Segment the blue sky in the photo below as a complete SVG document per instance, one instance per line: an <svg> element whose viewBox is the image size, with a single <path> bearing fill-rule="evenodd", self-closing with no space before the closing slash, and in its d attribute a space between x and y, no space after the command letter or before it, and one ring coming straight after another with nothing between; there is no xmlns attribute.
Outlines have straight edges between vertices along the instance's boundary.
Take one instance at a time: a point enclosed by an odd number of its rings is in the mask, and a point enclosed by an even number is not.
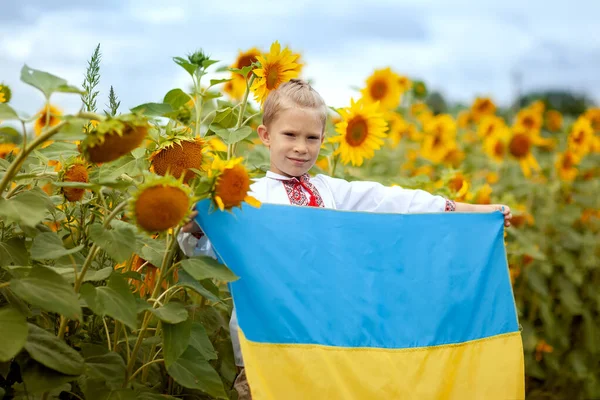
<svg viewBox="0 0 600 400"><path fill-rule="evenodd" d="M331 106L345 106L356 93L351 86L361 86L375 68L390 66L400 73L424 79L432 89L441 91L448 99L468 102L477 95L491 95L499 104L509 104L516 90L512 77L518 72L523 89L566 88L583 92L600 102L600 28L597 21L600 14L600 1L573 0L568 2L530 0L526 2L514 0L447 1L443 0L301 1L270 0L242 1L150 1L0 0L0 80L10 84L14 93L13 106L32 114L42 105L41 95L19 82L19 73L23 64L64 77L72 84L81 85L87 61L97 43L101 43L102 54L99 107L105 105L109 86L113 85L122 103L121 111L144 102L160 100L173 87L187 88L189 77L170 60L200 47L227 65L233 61L238 51L254 46L267 49L274 39L301 53L307 63L303 76L312 79L315 87ZM77 96L58 95L54 102L72 112L80 106Z"/></svg>

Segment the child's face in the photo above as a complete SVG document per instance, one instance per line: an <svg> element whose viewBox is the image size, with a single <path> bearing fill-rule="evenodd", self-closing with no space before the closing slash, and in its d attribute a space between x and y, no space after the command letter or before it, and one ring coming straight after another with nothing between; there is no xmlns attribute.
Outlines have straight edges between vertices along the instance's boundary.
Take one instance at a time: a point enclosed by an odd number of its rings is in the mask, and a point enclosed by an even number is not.
<svg viewBox="0 0 600 400"><path fill-rule="evenodd" d="M309 171L316 161L324 138L323 133L324 128L317 110L304 108L294 107L280 111L268 129L265 125L258 126L258 133L262 141L270 149L270 168L272 172L291 177L300 176Z"/></svg>

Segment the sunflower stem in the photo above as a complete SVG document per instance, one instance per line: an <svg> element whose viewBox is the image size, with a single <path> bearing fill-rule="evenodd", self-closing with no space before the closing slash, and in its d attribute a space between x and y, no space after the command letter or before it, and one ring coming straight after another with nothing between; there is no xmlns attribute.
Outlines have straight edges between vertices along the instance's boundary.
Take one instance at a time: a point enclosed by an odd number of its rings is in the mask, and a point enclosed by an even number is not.
<svg viewBox="0 0 600 400"><path fill-rule="evenodd" d="M243 124L243 120L250 90L250 89L255 78L255 74L251 74L250 79L246 81L246 90L243 99L241 103L241 107L235 129L239 129ZM235 154L235 144L228 144L227 159L231 159Z"/></svg>
<svg viewBox="0 0 600 400"><path fill-rule="evenodd" d="M179 232L179 227L173 234L167 233L167 246L165 254L162 261L159 278L157 279L152 293L150 297L152 298L156 298L161 287L162 282L166 275L167 265L172 258L178 244L176 239ZM152 314L150 311L146 310L144 316L142 327L138 333L138 336L135 345L131 354L131 358L127 366L127 378L124 384L124 388L132 378L132 374L135 363L136 357L148 327Z"/></svg>
<svg viewBox="0 0 600 400"><path fill-rule="evenodd" d="M31 143L25 150L19 153L19 154L11 164L7 170L0 184L0 196L5 190L12 178L20 168L22 164L27 157L33 150L59 132L68 122L63 120L58 124L43 133L34 140ZM93 113L81 112L75 115L76 117L88 119L95 119L102 120L105 118Z"/></svg>
<svg viewBox="0 0 600 400"><path fill-rule="evenodd" d="M202 104L201 81L201 76L193 76L194 86L194 103L196 112L195 133L195 137L201 136L200 134L201 120Z"/></svg>
<svg viewBox="0 0 600 400"><path fill-rule="evenodd" d="M106 322L106 318L103 317L102 319L105 330L107 337L107 345L109 353L112 349L110 333L108 326Z"/></svg>
<svg viewBox="0 0 600 400"><path fill-rule="evenodd" d="M23 141L22 146L23 144L22 151L26 151L25 150L27 146L27 131L26 126L24 121L21 121L23 133Z"/></svg>
<svg viewBox="0 0 600 400"><path fill-rule="evenodd" d="M335 177L335 173L338 163L339 155L335 156L333 156L333 165L331 175L333 177Z"/></svg>
<svg viewBox="0 0 600 400"><path fill-rule="evenodd" d="M76 278L74 286L75 293L78 293L86 273L95 257L100 249L95 243L90 250L85 260L80 273ZM127 205L127 201L123 201L111 212L105 220L103 226L105 230L108 227L112 219L117 215L119 211ZM58 334L58 337L62 339L66 330L67 318L61 317L61 321Z"/></svg>
<svg viewBox="0 0 600 400"><path fill-rule="evenodd" d="M22 164L29 154L37 147L56 134L61 129L66 125L67 121L63 121L58 124L47 131L38 137L23 151L19 153L19 154L11 164L5 174L0 184L0 194L4 192L12 178L20 168Z"/></svg>
<svg viewBox="0 0 600 400"><path fill-rule="evenodd" d="M47 97L45 107L46 107L45 114L45 124L43 128L42 129L46 128L49 124L50 120L50 99L51 98Z"/></svg>

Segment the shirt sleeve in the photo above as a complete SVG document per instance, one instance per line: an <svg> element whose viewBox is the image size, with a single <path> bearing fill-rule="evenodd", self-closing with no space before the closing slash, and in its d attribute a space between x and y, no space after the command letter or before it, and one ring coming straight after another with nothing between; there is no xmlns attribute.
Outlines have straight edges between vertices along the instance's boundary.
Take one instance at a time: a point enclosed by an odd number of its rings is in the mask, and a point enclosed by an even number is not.
<svg viewBox="0 0 600 400"><path fill-rule="evenodd" d="M425 191L417 189L407 189L396 186L388 187L376 182L362 181L349 182L345 180L321 175L325 180L331 190L334 200L337 209L359 211L401 213L431 213L449 211L453 211L454 203L441 196L433 195Z"/></svg>
<svg viewBox="0 0 600 400"><path fill-rule="evenodd" d="M216 254L215 254L211 243L205 235L199 238L197 238L190 233L185 233L180 231L177 238L179 246L185 255L189 257L204 255L217 259Z"/></svg>

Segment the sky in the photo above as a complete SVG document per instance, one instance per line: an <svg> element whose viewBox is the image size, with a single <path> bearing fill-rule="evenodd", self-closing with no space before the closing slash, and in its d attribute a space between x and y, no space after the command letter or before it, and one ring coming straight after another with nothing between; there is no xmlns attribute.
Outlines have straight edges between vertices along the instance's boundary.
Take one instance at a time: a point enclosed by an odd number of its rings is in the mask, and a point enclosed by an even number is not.
<svg viewBox="0 0 600 400"><path fill-rule="evenodd" d="M159 102L171 88L189 88L189 75L172 61L172 57L185 55L200 48L225 65L231 65L239 51L256 46L266 51L275 39L301 55L306 64L303 73L331 106L342 107L359 96L356 90L375 69L389 66L400 74L424 80L431 90L440 91L448 100L470 103L475 96L490 96L501 105L509 105L518 90L568 89L583 93L600 103L600 1L508 0L449 1L445 0L324 0L316 1L260 0L198 1L114 0L92 1L62 0L0 0L0 79L13 89L12 106L31 115L43 105L42 94L18 81L23 64L63 77L71 84L81 86L87 63L98 42L102 53L99 110L106 109L108 92L111 84L122 103L121 112L146 102ZM81 105L77 95L58 94L52 100L68 112L75 112Z"/></svg>

